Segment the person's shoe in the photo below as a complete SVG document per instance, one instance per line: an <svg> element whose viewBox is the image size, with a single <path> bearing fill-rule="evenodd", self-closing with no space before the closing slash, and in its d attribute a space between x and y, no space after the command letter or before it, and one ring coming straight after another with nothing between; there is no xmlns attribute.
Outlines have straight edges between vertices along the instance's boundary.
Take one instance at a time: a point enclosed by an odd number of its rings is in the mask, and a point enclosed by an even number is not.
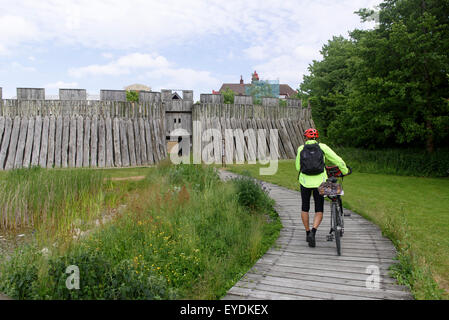
<svg viewBox="0 0 449 320"><path fill-rule="evenodd" d="M309 243L309 247L315 247L315 234L312 232L311 231L307 238L307 242Z"/></svg>

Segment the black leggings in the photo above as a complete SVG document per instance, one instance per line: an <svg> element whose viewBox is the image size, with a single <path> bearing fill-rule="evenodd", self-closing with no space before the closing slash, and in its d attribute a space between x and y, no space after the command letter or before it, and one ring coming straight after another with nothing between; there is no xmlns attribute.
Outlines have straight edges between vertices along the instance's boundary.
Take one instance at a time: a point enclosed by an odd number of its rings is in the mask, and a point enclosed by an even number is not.
<svg viewBox="0 0 449 320"><path fill-rule="evenodd" d="M310 198L313 191L313 195L315 206L315 213L318 212L323 212L324 204L324 196L321 196L318 191L318 188L307 188L301 185L300 186L301 191L302 207L302 211L307 212L309 212L310 208Z"/></svg>

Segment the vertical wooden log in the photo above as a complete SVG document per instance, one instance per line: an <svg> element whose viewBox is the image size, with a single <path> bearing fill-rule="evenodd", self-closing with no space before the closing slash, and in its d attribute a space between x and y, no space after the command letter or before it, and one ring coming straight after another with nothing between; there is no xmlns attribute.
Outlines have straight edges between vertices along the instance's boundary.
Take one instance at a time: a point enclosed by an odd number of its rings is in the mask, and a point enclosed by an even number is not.
<svg viewBox="0 0 449 320"><path fill-rule="evenodd" d="M62 128L63 130L62 144L61 151L61 165L64 169L68 167L68 151L69 147L70 129L70 118L69 116L65 116L64 115Z"/></svg>
<svg viewBox="0 0 449 320"><path fill-rule="evenodd" d="M160 118L158 118L157 121L159 129L160 138L160 142L161 154L164 160L167 156L167 145L166 141L165 122ZM161 109L161 116L164 120L166 118Z"/></svg>
<svg viewBox="0 0 449 320"><path fill-rule="evenodd" d="M134 131L134 136L135 140L134 141L135 145L136 163L138 166L142 165L142 159L140 137L140 131L138 122L138 118L133 118L135 119L132 119Z"/></svg>
<svg viewBox="0 0 449 320"><path fill-rule="evenodd" d="M42 120L41 116L37 116L35 120L34 133L33 144L32 157L31 166L37 166L39 163L40 146L41 142L42 128Z"/></svg>
<svg viewBox="0 0 449 320"><path fill-rule="evenodd" d="M19 137L17 147L17 151L15 157L14 169L15 168L20 168L22 167L24 154L26 139L28 124L28 120L26 117L22 117L21 121Z"/></svg>
<svg viewBox="0 0 449 320"><path fill-rule="evenodd" d="M144 122L145 134L145 138L148 162L151 164L158 162L158 161L155 155L155 149L153 149L153 144L151 131L150 126L151 128L151 123L150 125L151 120L149 119L145 119Z"/></svg>
<svg viewBox="0 0 449 320"><path fill-rule="evenodd" d="M48 145L49 124L49 120L48 116L45 116L43 120L40 151L39 160L39 166L43 168L46 168L47 161Z"/></svg>
<svg viewBox="0 0 449 320"><path fill-rule="evenodd" d="M138 117L138 124L140 140L141 160L142 164L144 164L145 165L149 163L149 160L148 160L146 147L145 134L144 120L141 116L139 119Z"/></svg>
<svg viewBox="0 0 449 320"><path fill-rule="evenodd" d="M5 117L4 131L1 144L0 157L0 169L4 169L4 167L6 160L7 152L9 147L11 135L12 127L12 119L9 117Z"/></svg>
<svg viewBox="0 0 449 320"><path fill-rule="evenodd" d="M26 168L30 167L32 150L33 145L34 133L34 125L35 121L34 117L30 117L28 121L27 135L26 140L24 157L22 166Z"/></svg>
<svg viewBox="0 0 449 320"><path fill-rule="evenodd" d="M68 152L69 150L68 161L68 166L73 169L76 165L76 158L77 138L77 131L76 133L77 125L77 118L73 115L70 119L70 126L69 141Z"/></svg>
<svg viewBox="0 0 449 320"><path fill-rule="evenodd" d="M113 152L113 147L112 126L112 121L110 117L109 116L105 119L106 135L106 167L111 167L114 165Z"/></svg>
<svg viewBox="0 0 449 320"><path fill-rule="evenodd" d="M293 147L289 138L288 135L283 119L279 119L277 122L279 123L279 128L280 134L282 138L284 147L285 147L286 154L289 159L292 159L296 157L295 153L293 149Z"/></svg>
<svg viewBox="0 0 449 320"><path fill-rule="evenodd" d="M55 138L56 120L54 116L50 116L49 130L48 139L48 147L47 164L47 168L51 168L54 166L55 154Z"/></svg>
<svg viewBox="0 0 449 320"><path fill-rule="evenodd" d="M155 119L151 119L153 120L150 120L152 125L151 130L151 134L153 146L153 153L154 151L157 158L157 162L161 161L163 159L159 148L158 139L159 139L157 123Z"/></svg>
<svg viewBox="0 0 449 320"><path fill-rule="evenodd" d="M120 122L119 120L116 116L113 121L113 136L114 156L114 164L117 168L122 166L121 157L120 136Z"/></svg>
<svg viewBox="0 0 449 320"><path fill-rule="evenodd" d="M91 134L90 155L90 163L91 167L97 167L98 154L97 149L98 151L98 120L96 116L93 116L91 120L91 129L90 136Z"/></svg>
<svg viewBox="0 0 449 320"><path fill-rule="evenodd" d="M5 126L5 118L4 116L0 116L0 147L1 149L1 144L4 130ZM0 101L0 106L1 104L1 99Z"/></svg>
<svg viewBox="0 0 449 320"><path fill-rule="evenodd" d="M106 148L106 137L105 126L105 122L103 117L100 117L98 123L98 166L102 168L106 167L105 166Z"/></svg>
<svg viewBox="0 0 449 320"><path fill-rule="evenodd" d="M77 128L76 149L76 159L75 166L78 168L82 167L83 161L83 148L84 128L84 120L82 116L78 116L76 120L77 120Z"/></svg>
<svg viewBox="0 0 449 320"><path fill-rule="evenodd" d="M127 167L129 166L130 162L128 145L127 136L127 129L126 120L122 118L121 120L120 118L120 138L121 148L122 166Z"/></svg>
<svg viewBox="0 0 449 320"><path fill-rule="evenodd" d="M133 124L131 119L130 119L126 121L127 130L128 144L128 145L130 160L130 165L132 166L136 166L136 153L134 139L134 131Z"/></svg>
<svg viewBox="0 0 449 320"><path fill-rule="evenodd" d="M5 170L8 170L13 168L14 167L15 157L17 150L17 146L20 130L21 124L21 120L19 116L16 116L14 120L11 135L8 154L5 165Z"/></svg>
<svg viewBox="0 0 449 320"><path fill-rule="evenodd" d="M58 116L56 119L55 138L55 157L54 166L57 168L61 167L61 154L62 148L63 128L63 120L62 116Z"/></svg>
<svg viewBox="0 0 449 320"><path fill-rule="evenodd" d="M84 134L83 153L83 167L89 167L90 161L90 140L91 124L91 120L89 116L86 116L84 120Z"/></svg>

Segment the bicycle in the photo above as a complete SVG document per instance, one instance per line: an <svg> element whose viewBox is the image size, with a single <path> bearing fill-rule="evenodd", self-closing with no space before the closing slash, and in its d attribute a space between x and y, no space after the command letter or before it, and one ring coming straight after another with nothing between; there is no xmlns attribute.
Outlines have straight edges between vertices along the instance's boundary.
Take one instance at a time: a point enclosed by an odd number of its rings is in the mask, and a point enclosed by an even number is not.
<svg viewBox="0 0 449 320"><path fill-rule="evenodd" d="M319 186L318 190L321 195L326 196L331 200L331 228L329 233L327 236L327 241L332 241L335 239L337 249L337 253L340 257L341 253L341 237L343 237L344 231L344 216L350 216L350 214L344 214L341 197L344 193L342 187L342 185L337 183L337 178L341 178L343 181L343 177L352 174L352 169L348 167L350 173L343 175L337 166L326 166L326 170L328 175L327 181Z"/></svg>

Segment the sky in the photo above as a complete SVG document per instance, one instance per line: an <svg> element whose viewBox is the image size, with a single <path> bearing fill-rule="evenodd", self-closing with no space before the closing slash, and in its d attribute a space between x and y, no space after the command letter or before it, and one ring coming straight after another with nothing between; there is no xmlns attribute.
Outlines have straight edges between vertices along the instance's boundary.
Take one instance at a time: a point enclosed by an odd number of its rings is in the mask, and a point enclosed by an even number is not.
<svg viewBox="0 0 449 320"><path fill-rule="evenodd" d="M312 60L321 60L320 50L325 43L334 36L348 36L348 32L356 28L369 29L375 27L373 22L362 23L354 11L363 8L374 8L381 0L292 0L274 1L252 0L239 1L227 0L164 0L160 1L148 0L38 0L0 0L0 85L3 89L3 98L16 97L16 87L45 88L47 96L58 95L58 88L78 88L87 89L88 94L99 96L99 89L121 89L130 84L139 83L150 86L153 91L164 89L183 89L194 90L194 99L199 101L199 94L219 90L222 83L238 83L241 75L246 84L251 81L251 73L256 70L261 80L277 80L297 89Z"/></svg>

